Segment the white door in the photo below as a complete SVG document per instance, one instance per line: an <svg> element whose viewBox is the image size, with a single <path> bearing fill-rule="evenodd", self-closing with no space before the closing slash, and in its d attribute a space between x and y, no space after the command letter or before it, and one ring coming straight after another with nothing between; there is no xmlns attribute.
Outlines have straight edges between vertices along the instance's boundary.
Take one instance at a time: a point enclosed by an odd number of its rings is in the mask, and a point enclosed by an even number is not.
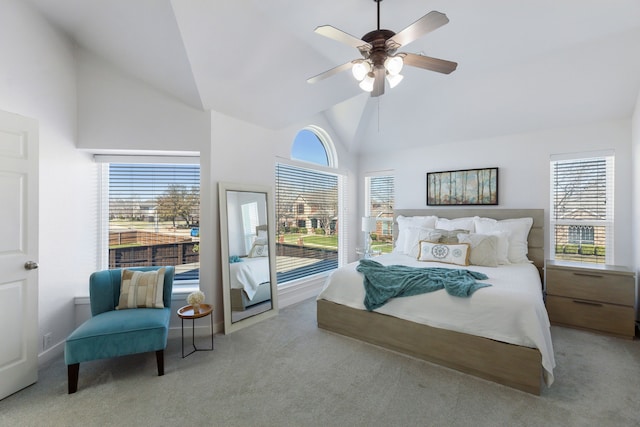
<svg viewBox="0 0 640 427"><path fill-rule="evenodd" d="M33 119L0 111L0 376L0 399L5 397L37 381L38 325L38 277L36 267L38 251L38 123Z"/></svg>

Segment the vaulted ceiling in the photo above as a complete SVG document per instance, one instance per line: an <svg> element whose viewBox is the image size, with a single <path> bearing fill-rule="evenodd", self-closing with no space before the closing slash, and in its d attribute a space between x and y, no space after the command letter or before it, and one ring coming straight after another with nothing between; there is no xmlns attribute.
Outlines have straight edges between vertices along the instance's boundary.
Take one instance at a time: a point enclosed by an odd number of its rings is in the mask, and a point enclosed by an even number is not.
<svg viewBox="0 0 640 427"><path fill-rule="evenodd" d="M376 99L361 91L348 70L311 86L305 79L360 56L357 50L317 34L312 30L326 23L358 37L376 28L376 3L371 0L269 0L28 0L81 47L109 61L119 69L198 109L211 109L268 128L278 129L323 113L347 148L355 152L391 146L401 148L581 124L596 120L629 118L640 89L640 2L636 0L532 0L520 1L498 0L384 0L381 4L381 27L398 32L433 9L446 14L451 22L400 49L459 62L458 68L450 76L405 66L403 83Z"/></svg>

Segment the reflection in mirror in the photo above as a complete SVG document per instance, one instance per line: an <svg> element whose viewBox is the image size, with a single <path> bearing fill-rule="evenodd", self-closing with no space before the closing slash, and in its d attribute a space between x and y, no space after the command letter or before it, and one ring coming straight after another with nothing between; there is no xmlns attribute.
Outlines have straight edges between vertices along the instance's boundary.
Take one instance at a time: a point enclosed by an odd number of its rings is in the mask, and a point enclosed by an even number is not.
<svg viewBox="0 0 640 427"><path fill-rule="evenodd" d="M275 278L275 262L274 225L271 187L255 186L227 183L219 183L221 245L225 328L225 334L277 314L277 286Z"/></svg>

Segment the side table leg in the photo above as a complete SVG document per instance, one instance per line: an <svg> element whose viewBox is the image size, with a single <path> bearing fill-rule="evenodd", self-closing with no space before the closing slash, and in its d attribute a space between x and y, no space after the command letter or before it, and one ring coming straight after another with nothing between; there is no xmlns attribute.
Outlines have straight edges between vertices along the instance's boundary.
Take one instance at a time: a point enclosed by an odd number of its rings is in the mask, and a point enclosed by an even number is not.
<svg viewBox="0 0 640 427"><path fill-rule="evenodd" d="M195 345L195 318L193 318L192 321L192 343L193 351L197 350L196 346Z"/></svg>
<svg viewBox="0 0 640 427"><path fill-rule="evenodd" d="M185 319L181 318L181 340L182 358L186 357L185 356L184 351L184 320Z"/></svg>
<svg viewBox="0 0 640 427"><path fill-rule="evenodd" d="M211 348L213 351L214 347L214 343L213 328L213 316L212 314L208 317L210 317L211 329L210 328L211 336Z"/></svg>

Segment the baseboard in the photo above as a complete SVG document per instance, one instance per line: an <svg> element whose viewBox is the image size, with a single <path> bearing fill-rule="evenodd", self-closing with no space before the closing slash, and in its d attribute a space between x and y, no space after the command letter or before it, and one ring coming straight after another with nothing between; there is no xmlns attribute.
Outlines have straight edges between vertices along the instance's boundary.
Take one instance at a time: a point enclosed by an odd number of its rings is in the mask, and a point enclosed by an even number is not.
<svg viewBox="0 0 640 427"><path fill-rule="evenodd" d="M289 305L295 304L310 298L317 296L322 289L326 280L327 274L322 274L306 280L292 284L278 287L278 307L281 309Z"/></svg>
<svg viewBox="0 0 640 427"><path fill-rule="evenodd" d="M55 344L38 354L38 366L42 366L44 364L57 357L64 352L64 348L65 340Z"/></svg>

